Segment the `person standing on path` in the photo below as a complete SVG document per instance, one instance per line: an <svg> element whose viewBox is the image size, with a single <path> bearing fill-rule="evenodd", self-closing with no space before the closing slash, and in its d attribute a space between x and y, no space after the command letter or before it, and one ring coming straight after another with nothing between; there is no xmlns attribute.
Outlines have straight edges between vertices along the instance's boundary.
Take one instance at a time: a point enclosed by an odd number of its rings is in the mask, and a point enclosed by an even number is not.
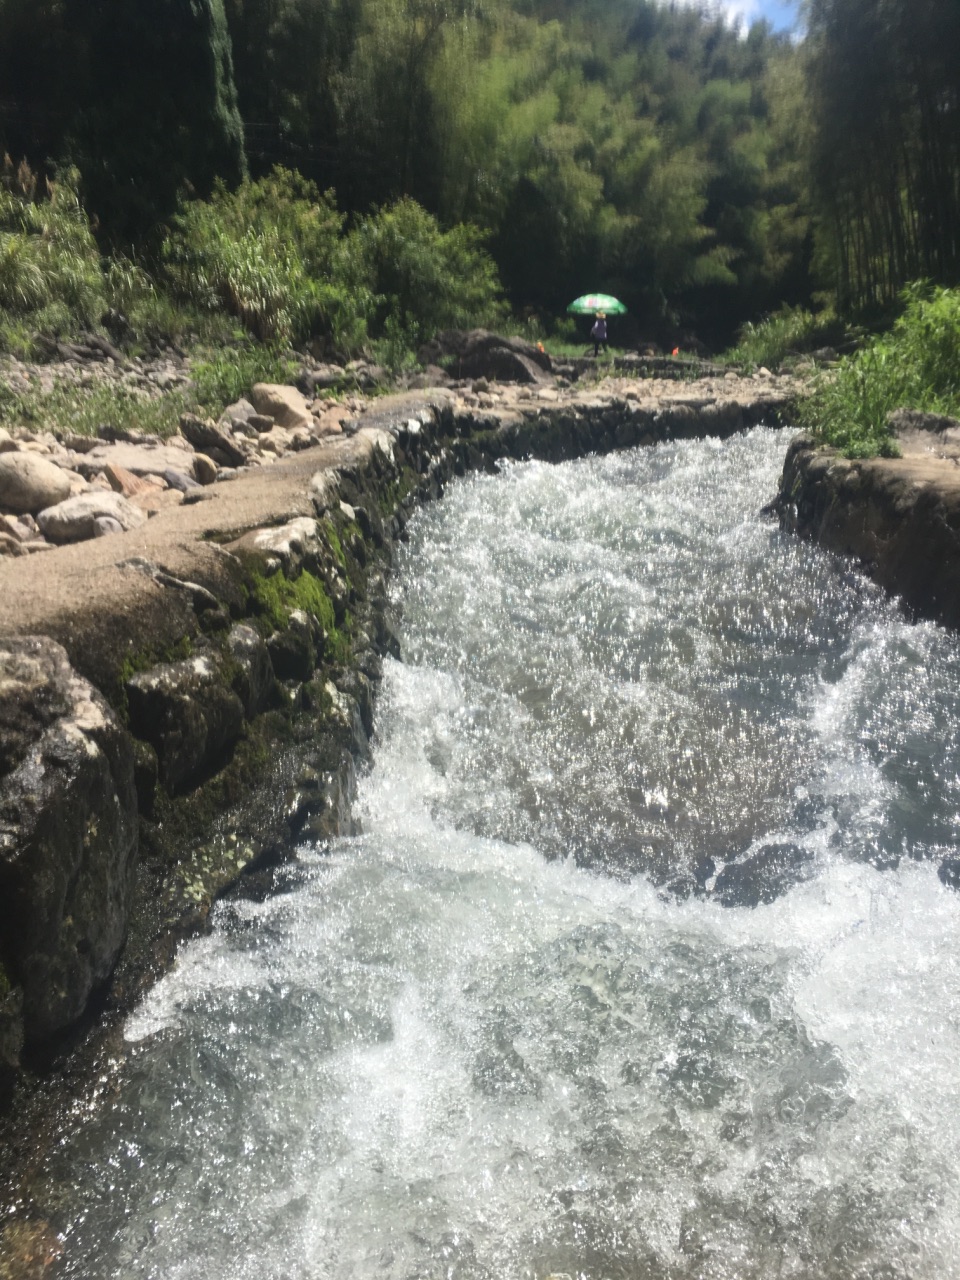
<svg viewBox="0 0 960 1280"><path fill-rule="evenodd" d="M591 330L591 334L594 344L594 358L598 358L602 345L606 350L607 338L607 327L605 313L598 311L595 321Z"/></svg>

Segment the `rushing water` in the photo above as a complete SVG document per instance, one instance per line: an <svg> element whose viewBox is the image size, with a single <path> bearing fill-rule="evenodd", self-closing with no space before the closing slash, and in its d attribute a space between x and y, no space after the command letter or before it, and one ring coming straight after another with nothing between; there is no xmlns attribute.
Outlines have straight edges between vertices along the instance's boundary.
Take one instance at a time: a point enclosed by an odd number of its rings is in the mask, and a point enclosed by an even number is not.
<svg viewBox="0 0 960 1280"><path fill-rule="evenodd" d="M304 873L288 892L264 902L222 906L214 934L193 944L129 1022L130 1055L110 1096L74 1126L48 1170L62 1192L63 1276L176 1280L533 1280L560 1273L597 1280L960 1277L960 895L941 887L935 863L956 844L960 822L960 648L934 625L912 625L843 564L782 535L757 512L774 491L786 438L760 429L729 442L689 442L558 466L528 464L462 482L416 519L396 587L404 615L404 662L386 664L375 767L361 788L362 837L303 852ZM748 862L763 874L739 883L726 868Z"/></svg>

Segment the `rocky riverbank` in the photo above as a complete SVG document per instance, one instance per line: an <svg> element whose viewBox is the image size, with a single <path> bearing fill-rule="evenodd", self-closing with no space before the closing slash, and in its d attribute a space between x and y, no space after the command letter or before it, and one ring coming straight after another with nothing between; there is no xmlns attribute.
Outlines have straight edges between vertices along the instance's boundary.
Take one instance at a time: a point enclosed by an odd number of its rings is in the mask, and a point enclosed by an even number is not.
<svg viewBox="0 0 960 1280"><path fill-rule="evenodd" d="M893 422L902 457L849 460L803 436L793 441L787 454L775 509L784 528L839 554L853 556L875 581L902 600L911 613L958 629L960 622L960 421L900 410Z"/></svg>
<svg viewBox="0 0 960 1280"><path fill-rule="evenodd" d="M368 401L324 425L329 406L305 400L304 444L232 468L225 444L251 440L250 416L274 417L274 425L252 423L257 439L278 429L280 391L271 415L255 399L214 423L186 419L176 441L102 440L85 450L11 433L0 459L31 458L92 483L78 465L86 458L108 479L160 474L105 455L108 449L177 451L184 476L202 455L231 477L172 491L180 496L144 506L123 495L143 516L127 527L0 558L0 937L0 1044L6 1099L18 1098L17 1123L9 1126L9 1169L28 1170L37 1128L53 1104L38 1083L57 1064L62 1087L87 1090L92 1059L110 1043L108 1029L173 957L180 940L203 928L213 902L225 893L267 891L298 839L316 841L349 830L355 770L367 757L382 656L398 649L385 589L393 551L416 504L438 497L451 477L510 458L562 459L681 436L727 435L755 422L775 420L802 388L789 379L712 376L689 382L628 376L585 386L543 370L524 384L495 383L487 377Z"/></svg>

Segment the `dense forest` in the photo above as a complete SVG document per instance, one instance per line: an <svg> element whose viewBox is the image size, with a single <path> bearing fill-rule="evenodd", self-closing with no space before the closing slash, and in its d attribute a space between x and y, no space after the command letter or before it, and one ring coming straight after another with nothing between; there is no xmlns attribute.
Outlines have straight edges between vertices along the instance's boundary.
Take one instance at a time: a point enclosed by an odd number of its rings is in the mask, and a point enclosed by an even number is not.
<svg viewBox="0 0 960 1280"><path fill-rule="evenodd" d="M829 305L850 318L883 314L913 278L960 283L960 7L955 0L808 0L805 38L795 42L759 22L744 32L708 9L640 0L136 0L0 0L0 150L8 153L5 256L31 220L11 212L13 199L42 201L47 189L23 174L58 175L89 216L98 249L199 297L197 278L260 337L327 331L344 342L394 329L415 339L431 321L451 318L442 287L417 275L457 276L487 318L499 287L515 317L548 326L578 292L601 288L625 299L638 337L697 336L714 347L728 342L739 325L785 305ZM238 299L238 277L259 273L300 283L267 313ZM14 267L5 266L0 252L0 305L10 305ZM359 328L344 298L362 300Z"/></svg>

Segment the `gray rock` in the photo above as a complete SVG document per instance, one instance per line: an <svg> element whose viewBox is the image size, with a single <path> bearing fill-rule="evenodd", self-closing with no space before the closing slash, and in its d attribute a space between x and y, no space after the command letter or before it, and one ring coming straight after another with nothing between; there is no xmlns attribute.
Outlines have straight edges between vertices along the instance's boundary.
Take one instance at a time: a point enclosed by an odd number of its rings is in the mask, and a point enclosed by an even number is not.
<svg viewBox="0 0 960 1280"><path fill-rule="evenodd" d="M46 459L30 452L13 452L0 454L0 509L19 514L24 513L33 514L58 503L69 497L71 490L70 476L67 472Z"/></svg>
<svg viewBox="0 0 960 1280"><path fill-rule="evenodd" d="M247 625L239 624L232 628L227 639L228 648L237 668L232 681L232 688L242 701L246 718L251 719L268 705L272 697L276 678L266 644L257 631Z"/></svg>
<svg viewBox="0 0 960 1280"><path fill-rule="evenodd" d="M224 761L244 724L244 705L229 684L220 662L213 654L203 654L178 663L161 665L131 678L126 684L131 728L135 735L151 744L157 752L159 777L170 792L182 792L211 774Z"/></svg>
<svg viewBox="0 0 960 1280"><path fill-rule="evenodd" d="M197 481L191 476L171 468L163 471L163 479L169 488L175 489L184 493L196 489L200 487Z"/></svg>
<svg viewBox="0 0 960 1280"><path fill-rule="evenodd" d="M95 519L94 524L94 537L101 537L124 532L123 526L114 517L108 516L100 516Z"/></svg>
<svg viewBox="0 0 960 1280"><path fill-rule="evenodd" d="M221 423L230 426L245 422L251 417L256 414L256 410L252 403L244 398L225 408L221 416Z"/></svg>
<svg viewBox="0 0 960 1280"><path fill-rule="evenodd" d="M63 501L40 512L37 519L44 537L52 543L63 544L87 540L97 535L97 521L102 518L114 519L122 532L140 528L146 521L147 517L144 512L116 492L104 490L95 490Z"/></svg>
<svg viewBox="0 0 960 1280"><path fill-rule="evenodd" d="M120 467L136 476L162 475L169 469L194 478L193 449L173 445L147 444L136 444L123 442L114 444L98 444L96 448L75 459L72 465L79 473L88 478L101 472L110 464Z"/></svg>
<svg viewBox="0 0 960 1280"><path fill-rule="evenodd" d="M9 979L23 989L23 1019L27 1043L39 1043L52 1038L82 1016L90 997L109 975L124 939L132 896L138 832L131 740L99 693L73 671L63 648L43 636L0 641L0 914Z"/></svg>
<svg viewBox="0 0 960 1280"><path fill-rule="evenodd" d="M240 447L229 430L210 421L206 421L192 414L183 414L180 418L180 430L184 437L201 453L224 458L227 465L242 466L246 459L246 454ZM202 477L194 471L195 478L202 481Z"/></svg>

